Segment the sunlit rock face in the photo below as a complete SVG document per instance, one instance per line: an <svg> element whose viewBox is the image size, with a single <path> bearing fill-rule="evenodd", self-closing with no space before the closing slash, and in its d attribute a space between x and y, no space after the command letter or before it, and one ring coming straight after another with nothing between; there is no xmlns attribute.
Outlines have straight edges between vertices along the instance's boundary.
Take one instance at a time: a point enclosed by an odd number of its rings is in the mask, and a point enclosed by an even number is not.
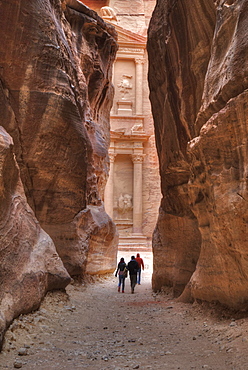
<svg viewBox="0 0 248 370"><path fill-rule="evenodd" d="M0 265L0 340L0 348L2 341L4 332L12 320L21 313L25 313L37 308L45 294L49 290L65 288L71 279L56 251L54 244L51 239L41 228L33 212L27 203L20 177L19 169L14 156L13 149L13 142L11 138L4 129L0 125Z"/></svg>
<svg viewBox="0 0 248 370"><path fill-rule="evenodd" d="M209 301L217 301L231 307L240 308L247 307L248 299L247 282L248 256L247 157L247 129L248 125L247 112L247 41L248 5L245 0L229 1L192 1L189 7L186 0L179 1L158 1L150 26L148 48L150 63L149 80L161 174L163 198L153 242L154 260L153 289L160 289L165 285L173 286L175 294L185 300L199 299Z"/></svg>
<svg viewBox="0 0 248 370"><path fill-rule="evenodd" d="M44 0L24 1L11 0L2 4L0 27L2 39L0 47L0 66L1 86L0 93L1 115L1 124L13 138L15 155L20 168L20 173L27 199L43 229L50 235L63 262L70 275L83 275L86 271L96 273L111 271L115 268L116 259L117 237L115 226L104 210L102 198L108 172L109 114L112 102L113 90L111 83L111 70L117 47L115 31L91 10L75 0L55 1ZM97 267L86 263L93 249Z"/></svg>

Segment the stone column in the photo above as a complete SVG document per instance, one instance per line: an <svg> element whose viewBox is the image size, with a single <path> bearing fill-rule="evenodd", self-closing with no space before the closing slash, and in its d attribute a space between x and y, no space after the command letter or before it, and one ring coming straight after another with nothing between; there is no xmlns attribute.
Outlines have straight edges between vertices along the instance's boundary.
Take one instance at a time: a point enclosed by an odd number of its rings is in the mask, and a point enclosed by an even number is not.
<svg viewBox="0 0 248 370"><path fill-rule="evenodd" d="M136 107L136 115L142 115L143 113L143 65L145 60L142 58L137 58L135 59L136 69L136 89L135 93Z"/></svg>
<svg viewBox="0 0 248 370"><path fill-rule="evenodd" d="M113 195L114 189L114 162L116 154L112 153L109 153L110 165L109 173L109 177L105 188L104 199L104 204L106 213L113 219L113 213L114 199Z"/></svg>
<svg viewBox="0 0 248 370"><path fill-rule="evenodd" d="M142 164L144 155L142 154L135 155L134 153L132 156L133 166L133 234L142 234L142 223L143 219L142 206Z"/></svg>

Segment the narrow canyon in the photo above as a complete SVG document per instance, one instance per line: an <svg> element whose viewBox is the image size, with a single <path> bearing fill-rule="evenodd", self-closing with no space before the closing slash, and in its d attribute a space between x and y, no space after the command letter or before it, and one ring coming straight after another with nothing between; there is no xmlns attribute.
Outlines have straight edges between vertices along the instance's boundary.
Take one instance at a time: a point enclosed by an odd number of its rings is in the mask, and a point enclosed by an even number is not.
<svg viewBox="0 0 248 370"><path fill-rule="evenodd" d="M49 291L74 291L76 282L88 281L92 275L108 276L116 269L118 245L123 247L129 242L152 243L153 267L151 287L154 293L168 289L177 305L205 303L240 313L248 310L248 141L248 59L247 54L248 0L207 0L203 2L182 0L85 1L73 0L10 0L1 2L0 31L1 36L0 53L0 180L0 347L8 329L15 319L38 309ZM113 197L107 178L123 174L129 179L128 192ZM120 180L118 191L124 191L127 182ZM111 171L117 154L116 173ZM122 69L122 61L126 61L127 71ZM148 297L144 291L142 305Z"/></svg>

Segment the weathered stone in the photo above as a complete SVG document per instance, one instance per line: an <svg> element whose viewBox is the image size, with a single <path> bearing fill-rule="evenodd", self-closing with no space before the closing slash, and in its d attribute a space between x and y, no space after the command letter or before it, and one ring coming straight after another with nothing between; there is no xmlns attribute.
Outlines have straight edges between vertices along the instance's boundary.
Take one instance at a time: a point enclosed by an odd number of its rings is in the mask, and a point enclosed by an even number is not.
<svg viewBox="0 0 248 370"><path fill-rule="evenodd" d="M246 272L248 268L247 239L247 228L248 216L247 201L248 197L247 188L247 166L246 162L248 113L247 106L248 93L244 92L228 102L224 108L214 115L208 121L202 128L199 137L192 141L190 146L193 157L193 172L189 188L190 196L199 225L202 236L201 252L197 268L190 281L190 288L193 298L219 301L230 306L244 308L248 302L247 282L248 278Z"/></svg>
<svg viewBox="0 0 248 370"><path fill-rule="evenodd" d="M41 228L39 224L27 202L21 181L18 167L13 152L13 142L11 138L4 129L0 126L0 235L0 259L1 263L0 274L1 287L0 292L0 346L2 341L3 335L10 322L21 313L25 313L37 308L45 294L49 290L65 288L71 279L66 271L51 239Z"/></svg>
<svg viewBox="0 0 248 370"><path fill-rule="evenodd" d="M196 219L189 204L188 191L188 183L190 172L190 167L187 152L187 143L194 135L194 124L201 101L200 99L209 58L214 25L215 10L212 2L205 4L194 1L189 7L185 1L176 2L172 1L158 1L150 25L148 35L149 75L150 96L155 124L156 141L160 165L162 199L160 212L156 229L155 228L153 245L154 253L154 265L153 286L156 290L161 288L164 284L174 286L175 295L180 294L194 272L200 251L201 238Z"/></svg>
<svg viewBox="0 0 248 370"><path fill-rule="evenodd" d="M23 364L23 362L19 360L15 360L14 364L14 368L22 368Z"/></svg>
<svg viewBox="0 0 248 370"><path fill-rule="evenodd" d="M158 1L150 26L148 48L150 62L149 79L152 106L155 123L156 140L158 149L163 197L160 214L154 236L154 266L153 287L158 290L164 285L173 285L176 296L183 292L182 299L201 299L209 301L218 301L232 307L247 307L248 298L247 287L247 221L248 217L247 208L247 122L247 33L248 5L244 0L233 2L218 1L192 2L189 7L187 1Z"/></svg>
<svg viewBox="0 0 248 370"><path fill-rule="evenodd" d="M21 356L27 356L28 354L28 349L23 347L18 350L18 355Z"/></svg>
<svg viewBox="0 0 248 370"><path fill-rule="evenodd" d="M94 240L94 254L96 255L98 242L101 258L98 258L98 271L96 265L93 272L112 271L116 263L117 235L114 225L103 209L102 199L108 171L109 113L112 102L113 90L111 83L111 67L117 47L116 34L113 27L105 23L95 12L76 0L33 1L31 6L27 1L12 0L3 4L0 25L2 41L0 46L1 84L0 93L1 123L14 140L14 148L28 202L45 231L50 235L65 266L71 275L82 275L86 272L92 273L87 261ZM104 252L106 259L102 258Z"/></svg>

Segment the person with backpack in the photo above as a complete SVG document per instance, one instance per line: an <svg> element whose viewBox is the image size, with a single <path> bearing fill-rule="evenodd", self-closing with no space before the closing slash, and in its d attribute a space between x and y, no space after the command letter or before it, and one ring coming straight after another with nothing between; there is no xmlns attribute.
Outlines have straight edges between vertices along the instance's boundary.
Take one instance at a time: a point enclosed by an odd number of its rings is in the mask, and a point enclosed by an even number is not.
<svg viewBox="0 0 248 370"><path fill-rule="evenodd" d="M121 288L122 286L122 293L124 293L125 285L125 279L127 276L127 271L126 264L123 257L120 259L120 263L119 261L115 274L116 278L119 274L118 291L119 293Z"/></svg>
<svg viewBox="0 0 248 370"><path fill-rule="evenodd" d="M131 287L131 291L132 295L134 293L134 289L137 283L137 274L139 266L137 261L135 260L135 256L131 256L131 259L127 266L127 268L129 272L130 282Z"/></svg>

